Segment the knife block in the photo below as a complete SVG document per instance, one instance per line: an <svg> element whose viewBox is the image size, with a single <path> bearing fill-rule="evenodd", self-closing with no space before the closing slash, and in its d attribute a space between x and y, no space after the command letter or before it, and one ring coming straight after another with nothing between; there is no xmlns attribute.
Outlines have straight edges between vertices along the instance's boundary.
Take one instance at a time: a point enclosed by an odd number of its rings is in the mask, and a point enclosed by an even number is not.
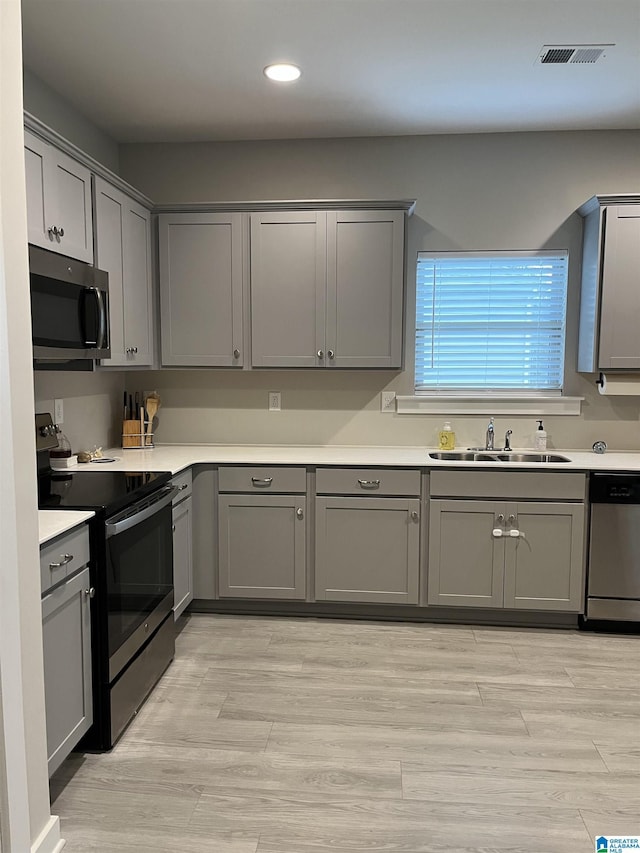
<svg viewBox="0 0 640 853"><path fill-rule="evenodd" d="M144 419L139 419L123 420L122 425L122 449L130 449L153 448L153 433L146 434ZM146 439L150 439L147 443Z"/></svg>

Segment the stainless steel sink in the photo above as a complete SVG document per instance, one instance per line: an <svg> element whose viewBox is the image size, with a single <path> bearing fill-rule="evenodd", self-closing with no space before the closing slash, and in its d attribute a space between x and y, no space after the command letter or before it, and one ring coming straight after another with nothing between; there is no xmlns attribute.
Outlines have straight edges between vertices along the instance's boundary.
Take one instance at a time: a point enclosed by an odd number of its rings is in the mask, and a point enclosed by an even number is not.
<svg viewBox="0 0 640 853"><path fill-rule="evenodd" d="M501 462L516 464L543 463L563 463L570 462L570 459L560 454L544 453L492 452L466 451L440 451L429 453L429 457L436 460L445 461Z"/></svg>
<svg viewBox="0 0 640 853"><path fill-rule="evenodd" d="M553 463L570 462L570 459L560 454L544 453L524 453L510 452L508 453L499 453L493 455L500 461L514 463Z"/></svg>

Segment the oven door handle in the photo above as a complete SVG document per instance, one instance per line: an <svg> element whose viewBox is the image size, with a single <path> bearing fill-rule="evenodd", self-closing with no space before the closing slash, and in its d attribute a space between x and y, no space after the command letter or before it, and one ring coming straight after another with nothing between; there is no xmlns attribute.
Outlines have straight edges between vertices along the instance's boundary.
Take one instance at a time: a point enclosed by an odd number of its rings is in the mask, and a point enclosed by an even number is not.
<svg viewBox="0 0 640 853"><path fill-rule="evenodd" d="M128 530L148 519L172 502L175 495L179 493L179 489L174 485L162 490L161 496L152 503L146 505L139 511L118 521L111 522L107 521L105 525L106 533L106 538L112 537Z"/></svg>

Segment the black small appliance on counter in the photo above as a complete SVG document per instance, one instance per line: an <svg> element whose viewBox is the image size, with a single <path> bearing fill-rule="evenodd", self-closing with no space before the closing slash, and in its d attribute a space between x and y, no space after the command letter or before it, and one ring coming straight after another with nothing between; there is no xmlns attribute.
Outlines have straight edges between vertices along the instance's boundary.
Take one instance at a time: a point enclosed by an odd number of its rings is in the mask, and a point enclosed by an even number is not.
<svg viewBox="0 0 640 853"><path fill-rule="evenodd" d="M91 469L91 462L86 466L88 470L51 470L48 451L57 446L56 429L49 414L37 414L36 421L39 509L92 510L96 516L89 521L91 552L90 574L95 595L91 603L94 723L80 744L79 749L109 750L114 744L174 657L172 499L176 491L170 484L171 472L143 472L129 473Z"/></svg>

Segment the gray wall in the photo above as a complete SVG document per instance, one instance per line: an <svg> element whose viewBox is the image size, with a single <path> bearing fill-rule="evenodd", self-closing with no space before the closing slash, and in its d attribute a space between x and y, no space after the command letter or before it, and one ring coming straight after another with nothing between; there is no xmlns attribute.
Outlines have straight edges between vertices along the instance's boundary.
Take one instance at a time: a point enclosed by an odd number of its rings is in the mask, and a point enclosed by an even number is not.
<svg viewBox="0 0 640 853"><path fill-rule="evenodd" d="M96 160L117 174L119 170L118 153L118 145L109 135L86 118L68 101L52 89L28 69L23 68L23 89L24 109L38 118Z"/></svg>
<svg viewBox="0 0 640 853"><path fill-rule="evenodd" d="M138 384L157 388L163 398L157 439L166 442L236 442L422 445L435 443L437 431L445 417L380 414L379 393L383 389L412 394L413 298L417 250L569 248L570 278L566 382L567 393L586 397L582 416L546 418L550 447L587 447L600 437L619 450L640 448L640 398L601 398L595 393L594 378L575 373L582 221L574 210L594 193L640 192L639 131L596 131L221 143L122 145L120 149L121 176L160 204L233 200L318 198L417 198L416 214L409 220L406 372L345 372L276 371L244 373L217 371L165 371L139 376ZM497 429L514 428L514 446L531 446L535 417L504 417L497 419ZM461 445L480 442L487 418L455 416L453 425ZM273 414L266 411L268 390L282 390L283 412Z"/></svg>

